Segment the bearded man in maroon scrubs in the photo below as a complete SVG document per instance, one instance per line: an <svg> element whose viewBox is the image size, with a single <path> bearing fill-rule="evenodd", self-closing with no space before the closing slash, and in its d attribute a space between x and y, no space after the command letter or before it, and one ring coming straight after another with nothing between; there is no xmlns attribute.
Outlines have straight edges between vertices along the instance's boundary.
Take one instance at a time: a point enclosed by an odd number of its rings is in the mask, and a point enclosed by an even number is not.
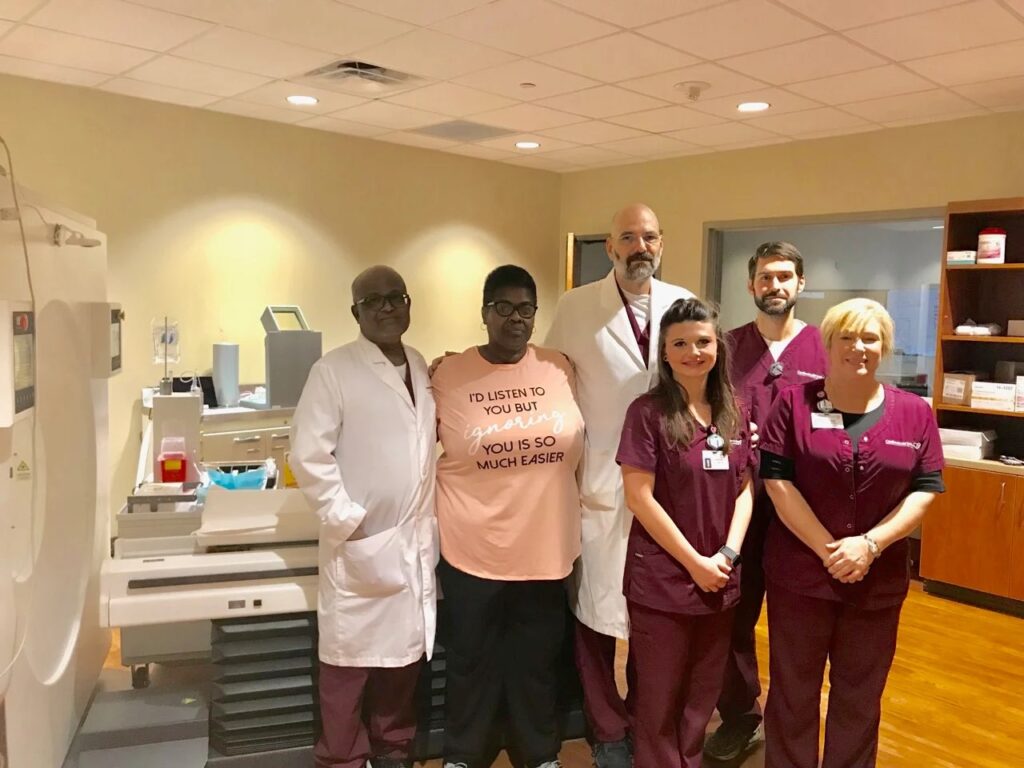
<svg viewBox="0 0 1024 768"><path fill-rule="evenodd" d="M761 474L777 512L766 537L764 565L767 587L771 682L766 709L766 768L818 768L820 697L826 660L830 665L830 687L822 768L872 768L876 763L882 695L895 652L899 617L909 584L907 536L919 525L936 494L943 491L941 443L931 407L920 397L882 384L877 377L879 362L894 349L893 320L880 303L856 298L829 309L821 328L829 360L828 378L783 390L762 429Z"/></svg>
<svg viewBox="0 0 1024 768"><path fill-rule="evenodd" d="M796 302L805 285L803 258L795 246L786 242L766 242L758 247L748 263L748 289L758 310L755 320L728 332L731 377L738 395L749 409L754 423L763 422L779 392L792 385L825 378L826 358L818 329L795 318ZM759 700L761 691L756 653L755 628L761 613L765 592L762 558L765 533L774 510L762 483L754 484L754 510L742 551L743 562L741 590L722 690L717 706L723 723L706 741L704 754L721 761L731 761L763 741L762 716Z"/></svg>

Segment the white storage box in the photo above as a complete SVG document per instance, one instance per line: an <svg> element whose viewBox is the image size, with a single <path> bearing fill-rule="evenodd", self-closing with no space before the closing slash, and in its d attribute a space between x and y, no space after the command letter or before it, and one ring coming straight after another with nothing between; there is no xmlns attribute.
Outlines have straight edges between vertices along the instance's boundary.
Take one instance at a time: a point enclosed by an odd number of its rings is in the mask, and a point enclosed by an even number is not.
<svg viewBox="0 0 1024 768"><path fill-rule="evenodd" d="M939 428L940 439L943 445L962 446L981 448L994 445L997 435L993 429L984 431L946 428Z"/></svg>
<svg viewBox="0 0 1024 768"><path fill-rule="evenodd" d="M993 382L982 382L974 381L971 390L971 408L998 411L1015 412L1016 384Z"/></svg>
<svg viewBox="0 0 1024 768"><path fill-rule="evenodd" d="M944 459L980 460L991 457L993 452L980 447L953 445L944 445L942 447Z"/></svg>

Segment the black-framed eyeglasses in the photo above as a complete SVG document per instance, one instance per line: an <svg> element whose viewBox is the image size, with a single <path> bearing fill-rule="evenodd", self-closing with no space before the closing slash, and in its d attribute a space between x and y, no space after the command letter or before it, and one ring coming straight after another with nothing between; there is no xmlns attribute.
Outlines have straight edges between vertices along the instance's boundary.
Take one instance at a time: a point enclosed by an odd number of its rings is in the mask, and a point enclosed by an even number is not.
<svg viewBox="0 0 1024 768"><path fill-rule="evenodd" d="M484 304L485 307L491 307L500 317L510 317L515 311L522 319L529 319L535 316L538 308L536 304L529 302L522 302L517 304L507 301L492 301Z"/></svg>
<svg viewBox="0 0 1024 768"><path fill-rule="evenodd" d="M363 306L372 311L379 311L384 308L385 303L389 304L392 308L397 308L401 306L409 306L411 302L411 298L407 293L399 292L394 292L383 295L377 294L370 294L354 302L356 306Z"/></svg>

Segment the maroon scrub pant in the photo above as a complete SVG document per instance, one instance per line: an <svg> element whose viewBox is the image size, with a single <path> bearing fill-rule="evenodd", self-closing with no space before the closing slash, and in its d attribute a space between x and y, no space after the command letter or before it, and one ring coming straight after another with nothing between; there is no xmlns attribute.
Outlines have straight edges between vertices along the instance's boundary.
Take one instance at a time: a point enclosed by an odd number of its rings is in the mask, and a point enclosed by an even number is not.
<svg viewBox="0 0 1024 768"><path fill-rule="evenodd" d="M316 768L363 768L367 759L374 756L407 759L416 728L414 696L422 665L422 659L408 666L396 668L367 668L337 667L320 662L318 687L323 730L314 750L314 760Z"/></svg>
<svg viewBox="0 0 1024 768"><path fill-rule="evenodd" d="M734 609L703 615L686 615L662 612L630 602L631 642L636 670L636 685L634 703L634 768L701 768L705 732L720 692L726 658L729 648Z"/></svg>
<svg viewBox="0 0 1024 768"><path fill-rule="evenodd" d="M768 614L770 645L770 685L765 717L766 739L765 768L817 768L821 692L826 659L830 663L828 707L822 768L874 768L876 761L882 695L895 652L901 604L877 609L863 609L844 603L798 595L776 585L768 583Z"/></svg>
<svg viewBox="0 0 1024 768"><path fill-rule="evenodd" d="M615 678L616 638L596 631L576 619L575 623L574 656L583 692L583 704L592 739L596 742L616 742L626 738L630 730L634 673L632 646L627 659L626 674L628 690L625 702L619 694Z"/></svg>

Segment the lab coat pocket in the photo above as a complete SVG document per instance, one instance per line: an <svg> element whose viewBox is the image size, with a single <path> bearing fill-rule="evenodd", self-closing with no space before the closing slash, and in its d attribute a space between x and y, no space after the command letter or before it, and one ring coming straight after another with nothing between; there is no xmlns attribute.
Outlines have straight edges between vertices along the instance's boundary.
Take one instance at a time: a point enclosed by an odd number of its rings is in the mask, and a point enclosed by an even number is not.
<svg viewBox="0 0 1024 768"><path fill-rule="evenodd" d="M337 548L338 582L339 590L363 597L384 597L398 593L409 585L405 574L403 552L405 545L402 527L395 527L359 540L347 540Z"/></svg>

